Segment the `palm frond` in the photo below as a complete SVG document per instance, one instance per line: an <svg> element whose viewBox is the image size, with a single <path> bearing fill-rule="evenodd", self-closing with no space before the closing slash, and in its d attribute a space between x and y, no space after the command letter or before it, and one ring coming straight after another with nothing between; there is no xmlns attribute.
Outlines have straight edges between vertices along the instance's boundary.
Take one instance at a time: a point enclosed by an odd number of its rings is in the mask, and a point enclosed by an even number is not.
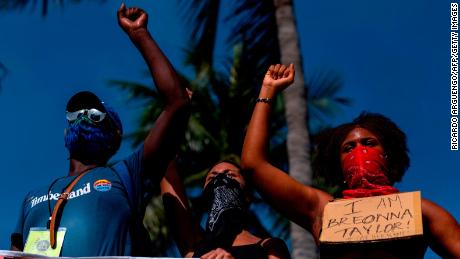
<svg viewBox="0 0 460 259"><path fill-rule="evenodd" d="M147 206L146 211L144 217L144 225L148 232L149 232L152 243L152 247L149 248L154 255L155 256L163 256L166 252L168 246L172 241L172 237L169 231L167 226L165 213L163 205L161 196L153 197Z"/></svg>
<svg viewBox="0 0 460 259"><path fill-rule="evenodd" d="M250 210L254 213L260 223L267 231L271 237L277 237L281 238L285 240L289 239L289 220L279 214L271 207L265 202L263 201L261 197L256 194L251 204Z"/></svg>
<svg viewBox="0 0 460 259"><path fill-rule="evenodd" d="M135 147L142 143L148 134L150 129L153 125L155 120L161 113L163 104L159 95L159 94L155 88L147 86L143 84L135 82L120 80L109 80L108 83L109 86L118 88L128 93L126 101L141 101L145 108L143 110L139 119L139 128L135 131L131 133L125 134L124 138L131 140L133 146Z"/></svg>
<svg viewBox="0 0 460 259"><path fill-rule="evenodd" d="M200 71L207 67L212 67L213 61L213 53L215 44L217 29L219 10L220 4L220 0L206 0L202 1L196 0L182 0L180 3L180 8L184 11L182 15L184 17L185 25L191 33L191 46L187 51L187 55L186 64L191 64L195 68L196 72Z"/></svg>
<svg viewBox="0 0 460 259"><path fill-rule="evenodd" d="M339 74L330 70L324 70L306 77L306 86L308 90L308 99L309 121L309 125L312 135L329 126L330 119L338 115L338 114L342 109L342 107L351 105L351 101L349 98L338 96L343 86L343 80Z"/></svg>
<svg viewBox="0 0 460 259"><path fill-rule="evenodd" d="M264 1L252 0L238 1L234 0L232 3L233 8L229 13L225 20L234 22L235 23L227 41L230 46L237 44L239 42L244 42L247 53L249 55L248 60L255 62L251 67L256 67L262 65L261 69L263 74L270 64L279 63L280 57L279 50L279 46L277 38L277 28L274 7L272 1ZM260 80L261 76L256 78Z"/></svg>

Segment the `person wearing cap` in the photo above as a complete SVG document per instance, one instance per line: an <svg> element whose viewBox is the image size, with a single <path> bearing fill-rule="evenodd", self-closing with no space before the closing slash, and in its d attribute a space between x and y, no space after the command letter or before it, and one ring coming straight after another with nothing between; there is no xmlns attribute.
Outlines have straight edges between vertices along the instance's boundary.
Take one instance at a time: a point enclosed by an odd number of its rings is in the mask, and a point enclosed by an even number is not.
<svg viewBox="0 0 460 259"><path fill-rule="evenodd" d="M151 37L147 29L148 14L139 8L126 8L123 3L118 11L118 23L141 53L148 65L159 94L165 103L164 108L142 145L133 154L111 166L107 165L108 161L117 151L120 145L123 131L121 122L116 112L93 93L86 91L80 92L71 97L67 104L66 113L68 125L65 131L65 145L69 152L69 169L66 175L28 193L23 201L17 226L12 237L12 249L52 256L149 256L148 235L142 224L145 209L155 185L159 184L170 162L174 157L186 126L189 113L189 100L186 88L179 83L179 79L172 66ZM46 173L45 167L41 173Z"/></svg>

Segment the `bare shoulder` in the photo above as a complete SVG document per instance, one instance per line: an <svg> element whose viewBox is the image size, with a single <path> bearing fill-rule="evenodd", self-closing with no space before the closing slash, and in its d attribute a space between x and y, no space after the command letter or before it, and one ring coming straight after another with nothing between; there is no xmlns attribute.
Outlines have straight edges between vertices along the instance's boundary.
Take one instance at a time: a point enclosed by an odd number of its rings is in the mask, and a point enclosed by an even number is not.
<svg viewBox="0 0 460 259"><path fill-rule="evenodd" d="M278 238L269 238L262 241L261 246L268 251L269 257L270 258L291 259L290 254L286 244L282 239Z"/></svg>
<svg viewBox="0 0 460 259"><path fill-rule="evenodd" d="M454 217L445 209L433 202L426 199L422 199L422 209L424 229L424 235L429 245L436 253L444 258L460 258L460 226Z"/></svg>
<svg viewBox="0 0 460 259"><path fill-rule="evenodd" d="M455 220L451 214L445 209L439 205L427 199L423 198L422 199L421 204L423 217L424 219L429 221L434 220L434 221L439 220Z"/></svg>
<svg viewBox="0 0 460 259"><path fill-rule="evenodd" d="M424 229L428 231L430 235L444 235L445 230L449 232L453 231L458 232L460 228L459 224L456 220L447 210L435 203L427 199L422 198L421 206L422 208L423 221L424 225Z"/></svg>

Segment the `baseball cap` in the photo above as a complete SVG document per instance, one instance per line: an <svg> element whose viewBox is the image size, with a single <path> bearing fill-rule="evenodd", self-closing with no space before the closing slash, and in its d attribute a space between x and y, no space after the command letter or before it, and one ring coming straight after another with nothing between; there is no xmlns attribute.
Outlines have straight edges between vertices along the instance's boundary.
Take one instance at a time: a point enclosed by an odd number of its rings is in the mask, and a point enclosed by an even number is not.
<svg viewBox="0 0 460 259"><path fill-rule="evenodd" d="M118 115L110 106L105 103L98 97L93 93L89 91L81 91L72 96L67 103L66 107L66 111L71 112L77 111L83 109L89 109L94 108L106 113L110 119L116 127L121 133L123 132L122 125L121 121Z"/></svg>

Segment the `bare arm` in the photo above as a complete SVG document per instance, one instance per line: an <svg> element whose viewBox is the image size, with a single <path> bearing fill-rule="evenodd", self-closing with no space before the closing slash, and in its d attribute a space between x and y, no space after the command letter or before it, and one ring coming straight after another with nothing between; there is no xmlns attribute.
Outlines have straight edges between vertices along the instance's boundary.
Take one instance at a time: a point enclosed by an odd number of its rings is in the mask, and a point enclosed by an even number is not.
<svg viewBox="0 0 460 259"><path fill-rule="evenodd" d="M120 27L124 30L141 53L149 68L154 82L165 104L164 109L157 119L154 126L150 131L144 142L144 153L143 158L146 165L146 172L157 172L156 175L149 175L149 177L160 180L163 174L158 174L158 172L165 172L168 165L175 155L180 142L183 136L187 122L189 113L189 99L185 87L180 84L179 79L174 69L151 36L147 29L148 15L142 9L136 8L126 8L123 3L118 12L118 20Z"/></svg>
<svg viewBox="0 0 460 259"><path fill-rule="evenodd" d="M443 208L433 202L423 199L422 202L422 210L425 236L427 237L429 246L439 255L443 258L460 258L460 226L453 216Z"/></svg>
<svg viewBox="0 0 460 259"><path fill-rule="evenodd" d="M168 222L174 238L182 256L187 257L192 257L198 243L202 239L202 235L199 223L193 220L191 211L187 199L183 185L177 171L176 164L174 160L169 166L165 175L160 184L162 196Z"/></svg>
<svg viewBox="0 0 460 259"><path fill-rule="evenodd" d="M242 156L242 167L250 173L254 184L264 197L272 206L290 219L303 227L313 233L316 239L319 239L320 219L324 206L331 198L331 196L319 190L303 185L295 180L279 169L270 164L267 159L267 155L269 135L268 136L271 107L269 103L261 102L257 102L247 131L243 147ZM273 100L277 94L292 83L294 79L294 68L292 64L288 67L282 65L270 66L264 79L259 98L268 98Z"/></svg>

